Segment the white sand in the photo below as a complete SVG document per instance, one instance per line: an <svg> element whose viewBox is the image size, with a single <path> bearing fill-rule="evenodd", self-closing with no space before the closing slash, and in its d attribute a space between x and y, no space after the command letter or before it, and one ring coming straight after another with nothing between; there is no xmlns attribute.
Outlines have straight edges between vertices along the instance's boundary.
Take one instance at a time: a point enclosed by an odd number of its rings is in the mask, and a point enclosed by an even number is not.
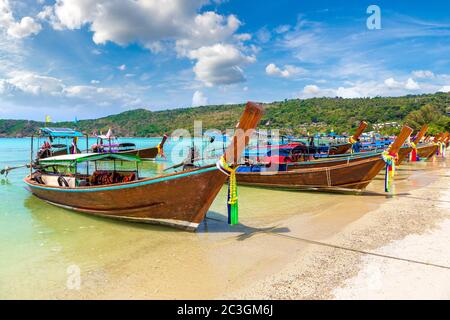
<svg viewBox="0 0 450 320"><path fill-rule="evenodd" d="M319 239L322 245L310 245L306 250L299 252L296 261L287 265L278 272L256 282L251 286L239 291L226 294L225 298L264 299L450 299L450 177L446 161L438 167L430 163L418 163L402 169L396 181L399 196L384 200L380 207L369 212L333 236ZM396 259L397 258L445 266L444 268ZM382 254L393 258L380 257L372 254ZM338 247L330 247L323 244L331 244ZM437 179L430 183L429 178Z"/></svg>
<svg viewBox="0 0 450 320"><path fill-rule="evenodd" d="M363 265L357 276L348 280L344 287L336 289L333 293L336 299L450 299L450 270L433 266L425 265L366 255L362 257ZM388 245L376 250L377 253L446 266L450 266L450 219L446 219L437 229L422 235L410 235L401 240L395 241Z"/></svg>

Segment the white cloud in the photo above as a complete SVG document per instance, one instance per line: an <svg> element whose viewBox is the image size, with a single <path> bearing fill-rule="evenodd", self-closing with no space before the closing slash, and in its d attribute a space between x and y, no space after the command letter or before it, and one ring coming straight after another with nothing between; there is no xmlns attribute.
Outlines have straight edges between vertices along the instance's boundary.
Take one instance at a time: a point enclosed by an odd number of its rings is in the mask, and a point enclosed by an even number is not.
<svg viewBox="0 0 450 320"><path fill-rule="evenodd" d="M208 104L208 98L200 91L195 91L192 98L192 106L204 106Z"/></svg>
<svg viewBox="0 0 450 320"><path fill-rule="evenodd" d="M196 49L205 46L209 46L230 40L241 24L241 23L236 16L232 15L225 17L214 12L205 12L194 17L194 23L183 34L176 42L177 52L184 57L188 55L189 50ZM239 41L248 40L249 34L242 34L236 36Z"/></svg>
<svg viewBox="0 0 450 320"><path fill-rule="evenodd" d="M386 79L384 82L385 86L390 89L404 89L414 91L414 90L418 90L420 89L420 85L415 81L411 78L408 78L406 82L400 82L391 77L391 78Z"/></svg>
<svg viewBox="0 0 450 320"><path fill-rule="evenodd" d="M202 81L206 86L222 85L226 85L246 81L241 66L255 62L256 58L253 56L247 56L243 54L233 45L219 44L207 47L202 47L196 50L191 50L188 57L198 60L194 67L194 71L196 75L197 80Z"/></svg>
<svg viewBox="0 0 450 320"><path fill-rule="evenodd" d="M41 29L41 25L32 18L27 16L23 17L20 21L16 21L13 15L10 4L8 0L0 0L0 27L6 30L7 34L11 37L19 39L27 37L31 35L39 33Z"/></svg>
<svg viewBox="0 0 450 320"><path fill-rule="evenodd" d="M447 85L442 87L439 89L439 92L450 92L450 85Z"/></svg>
<svg viewBox="0 0 450 320"><path fill-rule="evenodd" d="M117 67L117 69L121 71L125 71L127 68L125 64L123 64Z"/></svg>
<svg viewBox="0 0 450 320"><path fill-rule="evenodd" d="M413 76L417 78L433 78L435 76L433 72L428 70L417 70L412 72Z"/></svg>
<svg viewBox="0 0 450 320"><path fill-rule="evenodd" d="M32 96L33 101L33 105L41 101L47 101L49 97L61 100L53 100L53 104L56 101L63 101L66 99L75 99L72 101L89 101L89 105L96 104L101 105L114 103L122 105L131 105L140 103L140 100L129 93L127 89L119 88L107 88L88 85L67 85L60 79L45 75L41 75L28 71L16 71L10 73L6 79L0 79L0 92L4 95L5 99L16 100L25 97L28 102ZM91 83L97 84L95 80Z"/></svg>
<svg viewBox="0 0 450 320"><path fill-rule="evenodd" d="M9 84L9 88L10 92L17 91L21 91L25 93L35 95L44 94L53 95L57 95L61 93L63 89L62 81L56 78L47 76L38 75L34 73L30 72L17 71L10 74L8 79L3 79L4 83Z"/></svg>
<svg viewBox="0 0 450 320"><path fill-rule="evenodd" d="M283 70L276 66L276 65L272 63L268 65L267 65L265 70L267 74L273 76L277 76L287 78L306 72L306 70L302 68L290 65L285 65Z"/></svg>
<svg viewBox="0 0 450 320"><path fill-rule="evenodd" d="M422 86L409 77L405 82L395 80L394 78L389 78L383 81L370 80L368 81L348 81L344 83L345 85L334 88L320 88L315 85L308 85L297 95L301 98L324 97L357 98L383 96L400 96L410 94L410 91L419 91L425 93L433 93L437 91L445 91L445 89L450 89L450 86L443 87L439 90L440 87L435 84L424 85Z"/></svg>
<svg viewBox="0 0 450 320"><path fill-rule="evenodd" d="M269 30L265 27L262 27L256 34L256 38L262 43L266 43L270 41L272 36Z"/></svg>
<svg viewBox="0 0 450 320"><path fill-rule="evenodd" d="M385 80L384 83L388 88L401 88L402 86L402 84L394 79L395 78L389 78Z"/></svg>
<svg viewBox="0 0 450 320"><path fill-rule="evenodd" d="M241 34L237 34L233 37L236 39L240 41L247 41L251 40L252 36L251 34L247 33L243 33Z"/></svg>
<svg viewBox="0 0 450 320"><path fill-rule="evenodd" d="M419 90L420 88L419 84L411 78L409 78L406 83L405 85L405 89L410 90Z"/></svg>
<svg viewBox="0 0 450 320"><path fill-rule="evenodd" d="M303 93L307 95L315 95L319 93L320 92L320 88L318 86L314 85L306 85L303 90Z"/></svg>
<svg viewBox="0 0 450 320"><path fill-rule="evenodd" d="M210 1L206 0L57 0L50 14L47 8L40 16L50 22L55 29L79 29L87 25L93 33L93 41L97 44L103 44L109 41L121 45L127 45L131 43L138 43L156 53L161 52L172 45L175 49L179 58L188 58L196 61L194 68L196 78L208 86L217 85L224 85L244 81L243 66L254 61L254 57L245 53L248 49L242 43L251 39L251 34L235 34L242 24L236 16L231 14L227 16L210 11L199 13L200 9Z"/></svg>
<svg viewBox="0 0 450 320"><path fill-rule="evenodd" d="M276 27L274 31L276 32L274 33L280 34L288 32L291 28L291 26L289 25L281 25L277 27Z"/></svg>

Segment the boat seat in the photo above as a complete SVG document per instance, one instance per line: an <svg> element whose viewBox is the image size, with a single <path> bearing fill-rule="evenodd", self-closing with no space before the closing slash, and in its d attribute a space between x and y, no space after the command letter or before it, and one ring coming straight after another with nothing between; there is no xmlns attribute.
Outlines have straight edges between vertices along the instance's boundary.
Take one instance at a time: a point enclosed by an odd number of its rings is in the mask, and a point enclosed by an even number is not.
<svg viewBox="0 0 450 320"><path fill-rule="evenodd" d="M95 171L89 179L89 183L92 185L103 185L114 184L118 183L129 182L137 180L137 174L134 172L107 171Z"/></svg>

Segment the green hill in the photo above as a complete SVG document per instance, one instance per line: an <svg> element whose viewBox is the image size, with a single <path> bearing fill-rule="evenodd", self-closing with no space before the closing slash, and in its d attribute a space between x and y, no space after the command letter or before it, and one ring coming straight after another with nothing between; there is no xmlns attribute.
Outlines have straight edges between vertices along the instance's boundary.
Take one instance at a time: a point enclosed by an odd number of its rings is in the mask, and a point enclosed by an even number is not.
<svg viewBox="0 0 450 320"><path fill-rule="evenodd" d="M275 102L266 105L266 113L260 126L264 128L281 129L283 133L292 134L299 134L305 132L324 132L332 128L338 133L347 132L355 128L362 119L370 123L369 131L376 124L391 122L402 123L406 121L417 130L423 122L431 122L431 131L450 130L450 124L448 115L450 103L450 95L446 93L431 94L399 97L384 97L351 99L335 98L317 98L302 100L298 99ZM234 127L239 116L243 109L243 105L217 105L192 108L185 108L153 112L145 109L138 109L93 120L82 120L78 122L77 127L87 133L91 133L95 130L101 130L105 132L111 127L117 136L159 136L165 133L170 133L176 129L183 128L192 131L194 120L202 120L204 130L213 128L222 130ZM45 123L23 120L0 120L0 136L29 136ZM74 127L74 123L68 122L51 123L49 126ZM397 130L387 126L380 130L387 132Z"/></svg>

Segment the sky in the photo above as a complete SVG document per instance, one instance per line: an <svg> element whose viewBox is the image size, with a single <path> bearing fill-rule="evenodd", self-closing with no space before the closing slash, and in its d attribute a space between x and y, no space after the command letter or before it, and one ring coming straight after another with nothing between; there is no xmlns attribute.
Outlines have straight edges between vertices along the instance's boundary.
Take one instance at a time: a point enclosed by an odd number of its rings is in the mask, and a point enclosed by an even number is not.
<svg viewBox="0 0 450 320"><path fill-rule="evenodd" d="M138 108L145 108L153 111L211 104L243 103L247 101L269 102L295 98L328 97L340 96L344 98L404 95L450 91L450 2L433 0L423 1L401 0L393 1L337 0L331 1L279 0L65 0L0 0L0 118L44 120L47 114L55 121L95 118Z"/></svg>

